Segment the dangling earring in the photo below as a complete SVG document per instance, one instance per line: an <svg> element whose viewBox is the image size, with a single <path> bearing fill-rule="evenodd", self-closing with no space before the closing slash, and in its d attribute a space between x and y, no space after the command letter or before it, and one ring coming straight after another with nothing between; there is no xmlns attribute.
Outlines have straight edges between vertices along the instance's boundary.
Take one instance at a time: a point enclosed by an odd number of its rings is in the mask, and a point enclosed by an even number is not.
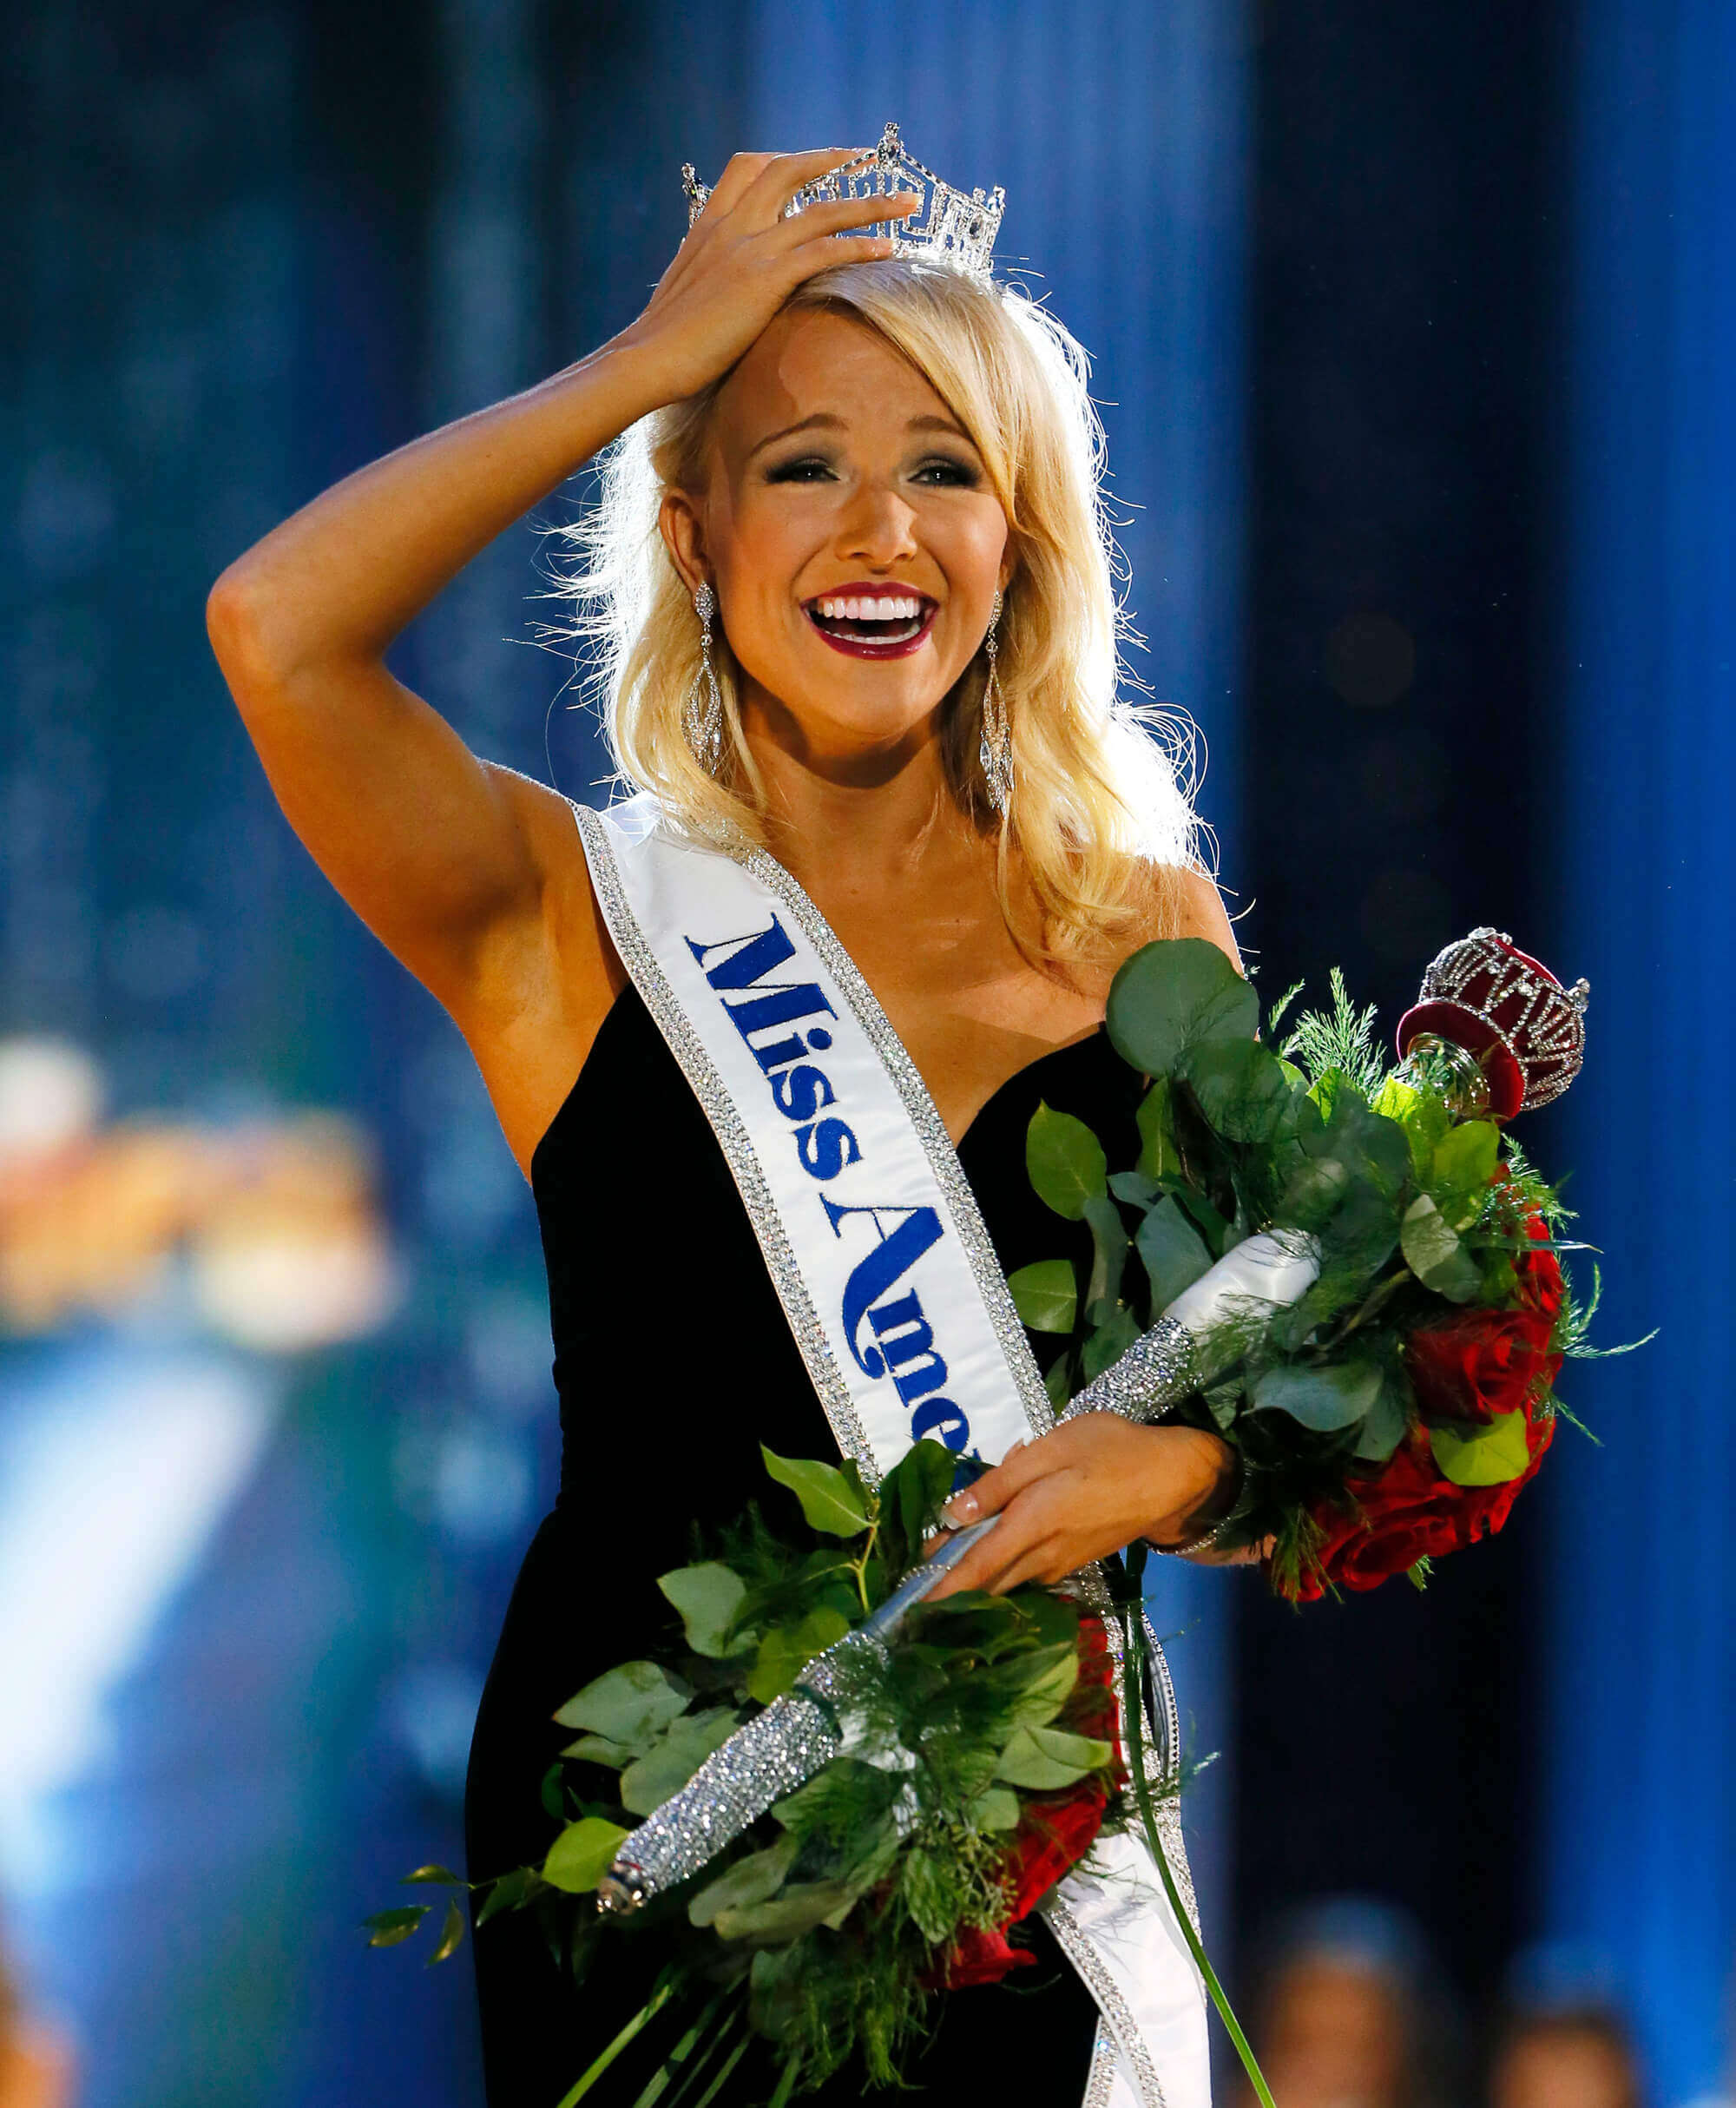
<svg viewBox="0 0 1736 2108"><path fill-rule="evenodd" d="M979 756L990 801L997 816L1004 818L1009 807L1013 782L1013 763L1009 716L997 675L997 629L1003 609L1003 595L997 589L994 599L990 623L983 646L988 659L988 674L982 704Z"/></svg>
<svg viewBox="0 0 1736 2108"><path fill-rule="evenodd" d="M701 668L683 710L683 728L686 738L707 774L715 774L722 754L724 702L713 661L713 624L718 603L712 585L702 582L694 596L694 609L700 623Z"/></svg>

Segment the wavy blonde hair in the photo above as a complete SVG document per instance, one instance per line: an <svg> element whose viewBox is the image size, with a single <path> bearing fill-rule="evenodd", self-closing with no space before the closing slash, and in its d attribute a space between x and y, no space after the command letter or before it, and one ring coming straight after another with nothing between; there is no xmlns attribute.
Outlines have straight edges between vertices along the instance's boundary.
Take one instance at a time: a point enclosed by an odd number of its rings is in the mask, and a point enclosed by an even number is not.
<svg viewBox="0 0 1736 2108"><path fill-rule="evenodd" d="M1088 356L1059 320L1014 287L984 290L947 267L898 259L841 266L805 282L786 307L840 313L875 330L924 374L972 438L1006 515L1016 563L1000 620L998 670L1010 728L1015 785L1004 822L993 814L977 755L987 661L980 650L945 701L941 746L952 795L985 833L997 829L997 889L1009 928L1023 945L1013 912L1017 873L1026 875L1042 919L1042 955L1109 952L1133 932L1176 926L1180 871L1202 868L1194 804L1195 735L1188 719L1122 699L1118 640L1125 627L1116 585L1123 572L1102 499L1103 430L1088 392ZM740 728L737 667L725 641L713 654L726 705L725 757L716 775L704 768L684 729L684 707L700 671L700 623L657 526L664 491L703 487L713 409L725 378L634 425L601 459L598 500L585 518L561 530L579 559L555 580L576 612L561 635L588 648L601 682L602 723L623 784L650 792L693 831L728 843L765 845L764 784Z"/></svg>

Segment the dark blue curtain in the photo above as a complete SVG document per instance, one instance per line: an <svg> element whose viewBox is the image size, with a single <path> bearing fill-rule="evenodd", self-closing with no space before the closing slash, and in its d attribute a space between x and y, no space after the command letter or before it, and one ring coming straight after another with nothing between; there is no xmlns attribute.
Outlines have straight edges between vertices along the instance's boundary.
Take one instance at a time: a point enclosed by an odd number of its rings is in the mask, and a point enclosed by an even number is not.
<svg viewBox="0 0 1736 2108"><path fill-rule="evenodd" d="M1555 762L1523 825L1561 860L1560 963L1593 982L1588 1068L1564 1109L1582 1230L1608 1252L1607 1339L1661 1328L1645 1351L1576 1376L1570 1395L1604 1445L1595 1449L1564 1430L1547 1490L1552 1506L1549 1740L1535 1802L1547 1843L1546 1923L1557 1936L1594 1941L1641 2014L1660 2102L1678 2102L1728 2082L1730 1973L1736 1947L1736 1549L1730 1517L1736 1488L1729 1286L1736 1250L1736 1116L1727 1073L1736 854L1730 817L1736 730L1736 16L1724 0L1583 0L1572 50L1567 468L1559 514L1565 564L1554 653Z"/></svg>

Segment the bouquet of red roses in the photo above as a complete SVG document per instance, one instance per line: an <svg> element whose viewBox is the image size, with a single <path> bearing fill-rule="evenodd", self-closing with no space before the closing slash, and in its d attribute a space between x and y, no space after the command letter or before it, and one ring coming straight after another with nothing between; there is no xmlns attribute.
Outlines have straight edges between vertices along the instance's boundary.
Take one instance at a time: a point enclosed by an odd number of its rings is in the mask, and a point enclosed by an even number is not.
<svg viewBox="0 0 1736 2108"><path fill-rule="evenodd" d="M1149 1082L1139 1114L1139 1162L1112 1174L1095 1135L1075 1117L1041 1106L1028 1130L1027 1166L1038 1195L1091 1232L1090 1270L1061 1259L1020 1268L1010 1283L1026 1325L1069 1339L1048 1374L1055 1403L1093 1404L1129 1348L1147 1354L1167 1313L1187 1313L1183 1370L1161 1393L1167 1411L1224 1436L1240 1459L1240 1495L1214 1538L1223 1549L1258 1548L1279 1593L1305 1601L1339 1587L1363 1591L1402 1571L1421 1585L1432 1559L1499 1529L1547 1450L1563 1408L1553 1388L1564 1359L1582 1353L1596 1297L1578 1304L1560 1264L1567 1210L1505 1132L1511 1117L1564 1090L1582 1058L1585 984L1569 990L1494 930L1479 930L1439 955L1400 1027L1394 1068L1334 972L1331 1011L1305 1014L1279 1038L1295 989L1263 1021L1255 991L1213 945L1186 939L1146 945L1116 975L1107 1012L1112 1043ZM1196 1316L1200 1284L1225 1273L1227 1255L1261 1245L1292 1255L1284 1301L1207 1297L1208 1318Z"/></svg>

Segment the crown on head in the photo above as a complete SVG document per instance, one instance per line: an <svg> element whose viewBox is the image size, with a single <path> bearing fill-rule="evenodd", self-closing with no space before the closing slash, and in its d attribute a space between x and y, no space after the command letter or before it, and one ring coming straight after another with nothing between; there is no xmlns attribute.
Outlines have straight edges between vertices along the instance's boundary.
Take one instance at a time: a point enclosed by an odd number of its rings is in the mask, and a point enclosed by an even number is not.
<svg viewBox="0 0 1736 2108"><path fill-rule="evenodd" d="M1424 1034L1464 1047L1477 1058L1489 1082L1492 1113L1502 1120L1549 1102L1567 1090L1582 1064L1589 985L1584 979L1565 988L1542 964L1516 948L1509 935L1485 926L1449 945L1428 965L1417 1004L1400 1021L1397 1039L1401 1057Z"/></svg>
<svg viewBox="0 0 1736 2108"><path fill-rule="evenodd" d="M986 194L979 187L968 195L950 186L909 154L901 142L898 124L888 122L878 145L870 154L832 170L795 193L783 210L788 218L817 203L915 191L921 200L921 210L903 220L878 222L852 230L853 234L890 236L896 254L944 263L985 286L990 282L993 248L1004 209L1005 192L998 186ZM692 163L682 168L683 187L689 202L689 229L711 194L710 187L699 182Z"/></svg>

